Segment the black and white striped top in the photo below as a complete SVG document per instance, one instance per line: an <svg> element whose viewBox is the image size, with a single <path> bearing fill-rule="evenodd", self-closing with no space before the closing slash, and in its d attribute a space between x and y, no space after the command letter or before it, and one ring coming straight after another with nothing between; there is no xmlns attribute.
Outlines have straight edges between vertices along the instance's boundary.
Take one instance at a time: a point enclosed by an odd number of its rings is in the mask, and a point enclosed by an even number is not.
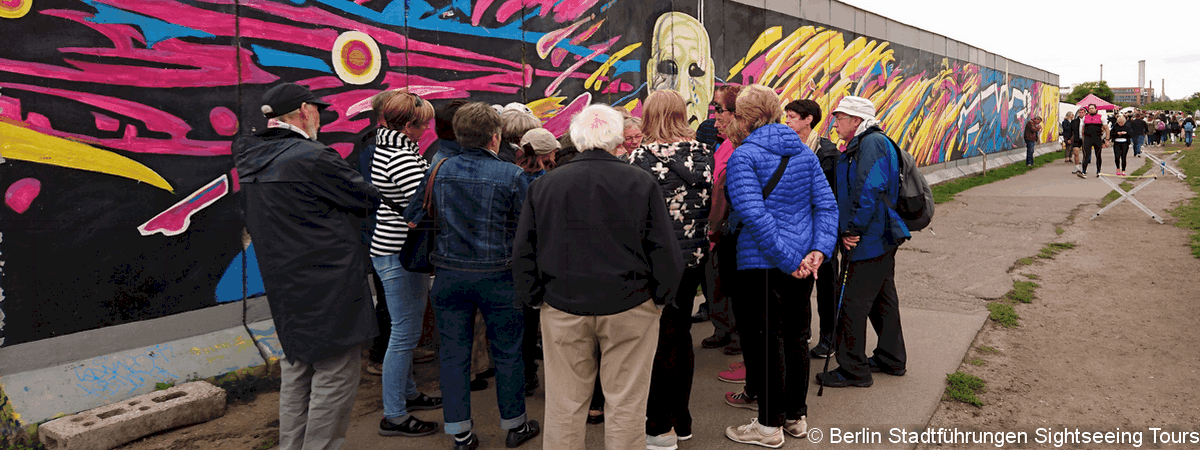
<svg viewBox="0 0 1200 450"><path fill-rule="evenodd" d="M419 155L419 146L400 131L383 128L378 128L376 144L371 167L371 182L380 189L381 193L403 208L409 204L429 166L427 161ZM377 222L371 241L370 256L385 256L399 253L407 235L408 228L402 217L403 211L394 211L385 204L381 204L377 214Z"/></svg>

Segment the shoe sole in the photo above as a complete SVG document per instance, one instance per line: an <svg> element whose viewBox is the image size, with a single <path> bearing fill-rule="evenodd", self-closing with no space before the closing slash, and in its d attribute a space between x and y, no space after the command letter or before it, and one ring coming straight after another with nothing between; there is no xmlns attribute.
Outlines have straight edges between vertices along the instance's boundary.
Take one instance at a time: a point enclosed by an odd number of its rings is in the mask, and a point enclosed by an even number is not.
<svg viewBox="0 0 1200 450"><path fill-rule="evenodd" d="M758 441L740 440L730 435L728 431L726 433L726 437L732 441L739 443L756 445L771 448L778 448L782 447L784 442L782 440L777 444L770 444Z"/></svg>
<svg viewBox="0 0 1200 450"><path fill-rule="evenodd" d="M396 431L388 431L380 429L378 430L378 434L382 436L395 437L395 436L406 437L422 437L432 435L438 432L437 426L433 429L428 431L429 432L412 433Z"/></svg>
<svg viewBox="0 0 1200 450"><path fill-rule="evenodd" d="M784 428L784 432L793 437L796 438L802 439L807 437L807 429L805 432L797 434L798 433L794 433L785 427Z"/></svg>
<svg viewBox="0 0 1200 450"><path fill-rule="evenodd" d="M692 434L688 434L686 435L681 435L677 436L677 440L680 441L685 441L690 440L693 436Z"/></svg>
<svg viewBox="0 0 1200 450"><path fill-rule="evenodd" d="M646 446L646 450L677 450L679 445L663 446L659 446L648 444Z"/></svg>
<svg viewBox="0 0 1200 450"><path fill-rule="evenodd" d="M869 380L864 382L863 381L851 382L852 381L841 382L834 384L828 384L824 382L819 381L818 383L824 385L825 387L836 388L852 387L865 388L870 388L873 384L873 380Z"/></svg>
<svg viewBox="0 0 1200 450"><path fill-rule="evenodd" d="M723 382L734 384L745 384L745 380L743 379L728 379L718 375L718 379Z"/></svg>
<svg viewBox="0 0 1200 450"><path fill-rule="evenodd" d="M406 405L406 409L411 412L412 411L430 411L435 410L442 409L442 405Z"/></svg>
<svg viewBox="0 0 1200 450"><path fill-rule="evenodd" d="M736 404L729 401L725 399L725 403L730 406L737 408L758 411L758 407L757 404Z"/></svg>

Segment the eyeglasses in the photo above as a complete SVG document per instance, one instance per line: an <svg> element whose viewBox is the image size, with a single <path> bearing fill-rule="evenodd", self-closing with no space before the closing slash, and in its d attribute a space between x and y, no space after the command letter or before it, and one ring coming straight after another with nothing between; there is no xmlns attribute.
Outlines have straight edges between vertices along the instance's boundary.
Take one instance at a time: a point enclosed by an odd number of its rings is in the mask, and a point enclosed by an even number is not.
<svg viewBox="0 0 1200 450"><path fill-rule="evenodd" d="M716 103L712 103L710 104L714 109L715 113L720 114L725 112L734 113L734 109L726 109L724 108L720 105Z"/></svg>

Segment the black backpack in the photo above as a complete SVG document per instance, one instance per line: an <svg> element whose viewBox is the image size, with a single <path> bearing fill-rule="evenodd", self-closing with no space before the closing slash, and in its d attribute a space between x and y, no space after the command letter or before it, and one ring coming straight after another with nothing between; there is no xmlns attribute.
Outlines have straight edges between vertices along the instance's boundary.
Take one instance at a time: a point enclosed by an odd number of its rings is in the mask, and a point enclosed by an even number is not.
<svg viewBox="0 0 1200 450"><path fill-rule="evenodd" d="M888 207L896 211L903 220L910 232L919 231L929 226L934 214L934 201L931 188L923 175L918 169L916 161L909 152L901 150L900 146L884 133L879 131L892 145L896 152L898 159L899 171L899 192L897 205L891 204L890 199L885 196L884 200Z"/></svg>

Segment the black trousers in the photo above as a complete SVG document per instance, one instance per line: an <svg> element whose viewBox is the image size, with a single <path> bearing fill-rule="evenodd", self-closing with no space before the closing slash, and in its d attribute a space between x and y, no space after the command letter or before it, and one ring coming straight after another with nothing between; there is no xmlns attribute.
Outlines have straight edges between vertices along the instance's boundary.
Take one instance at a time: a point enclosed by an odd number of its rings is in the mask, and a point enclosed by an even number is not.
<svg viewBox="0 0 1200 450"><path fill-rule="evenodd" d="M1082 161L1082 171L1086 174L1087 170L1092 158L1092 154L1095 153L1096 169L1096 173L1101 172L1102 162L1101 149L1102 151L1103 140L1098 138L1085 137L1084 141Z"/></svg>
<svg viewBox="0 0 1200 450"><path fill-rule="evenodd" d="M1117 142L1113 144L1114 162L1117 170L1125 171L1127 164L1127 155L1129 147L1129 142Z"/></svg>
<svg viewBox="0 0 1200 450"><path fill-rule="evenodd" d="M813 286L813 278L797 279L776 269L753 269L738 271L738 296L732 301L741 335L747 373L747 386L757 386L758 420L762 425L775 427L784 425L785 419L798 419L807 413L806 397L808 392L810 364L808 341L811 335L811 307L810 298Z"/></svg>
<svg viewBox="0 0 1200 450"><path fill-rule="evenodd" d="M673 426L680 435L691 434L692 422L689 407L689 402L693 379L695 358L691 334L691 314L697 289L703 282L708 261L704 260L698 265L684 270L674 305L665 306L661 316L657 348L653 363L647 407L646 435L656 436L667 433Z"/></svg>
<svg viewBox="0 0 1200 450"><path fill-rule="evenodd" d="M849 262L838 337L836 358L839 366L857 378L871 378L871 373L865 353L866 325L869 319L879 340L873 354L886 368L901 369L906 368L906 354L894 278L895 260L895 249L874 259Z"/></svg>
<svg viewBox="0 0 1200 450"><path fill-rule="evenodd" d="M379 333L373 340L368 353L368 358L370 362L382 364L386 353L391 334L391 319L384 296L384 288L381 279L372 267L370 277L373 281L377 301L375 307L376 316Z"/></svg>
<svg viewBox="0 0 1200 450"><path fill-rule="evenodd" d="M837 306L837 259L836 255L826 260L818 269L818 277L815 282L817 293L817 301L819 320L819 336L835 333L835 318Z"/></svg>

